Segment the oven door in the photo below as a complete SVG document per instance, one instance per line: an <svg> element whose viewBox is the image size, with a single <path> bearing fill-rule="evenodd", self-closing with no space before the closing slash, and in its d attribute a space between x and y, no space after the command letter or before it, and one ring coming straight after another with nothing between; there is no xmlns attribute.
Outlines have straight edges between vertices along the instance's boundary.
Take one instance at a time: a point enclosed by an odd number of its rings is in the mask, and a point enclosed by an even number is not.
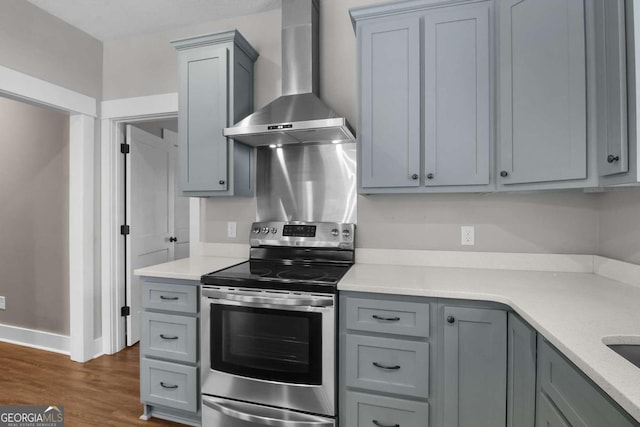
<svg viewBox="0 0 640 427"><path fill-rule="evenodd" d="M202 393L217 396L331 416L335 416L335 316L333 295L309 295L257 290L240 290L229 288L212 288L202 287L202 315L201 360L202 366Z"/></svg>

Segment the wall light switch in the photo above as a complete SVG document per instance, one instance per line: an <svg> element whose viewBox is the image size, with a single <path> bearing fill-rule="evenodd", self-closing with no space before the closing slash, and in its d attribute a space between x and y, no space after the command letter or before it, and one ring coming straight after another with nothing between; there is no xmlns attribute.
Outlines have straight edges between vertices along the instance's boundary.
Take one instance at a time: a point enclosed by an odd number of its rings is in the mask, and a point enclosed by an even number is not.
<svg viewBox="0 0 640 427"><path fill-rule="evenodd" d="M6 308L5 302L5 298L4 296L0 296L0 310L5 310Z"/></svg>
<svg viewBox="0 0 640 427"><path fill-rule="evenodd" d="M461 226L461 245L466 245L473 246L475 243L475 230L474 226Z"/></svg>
<svg viewBox="0 0 640 427"><path fill-rule="evenodd" d="M236 238L236 233L237 223L235 222L227 222L227 237L230 238Z"/></svg>

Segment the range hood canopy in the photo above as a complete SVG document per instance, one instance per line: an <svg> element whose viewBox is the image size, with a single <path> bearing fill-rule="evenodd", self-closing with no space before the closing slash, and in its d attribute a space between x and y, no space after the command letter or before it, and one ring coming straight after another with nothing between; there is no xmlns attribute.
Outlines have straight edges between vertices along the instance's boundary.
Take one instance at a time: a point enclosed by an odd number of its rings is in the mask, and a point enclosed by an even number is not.
<svg viewBox="0 0 640 427"><path fill-rule="evenodd" d="M354 142L355 133L347 121L328 106L318 96L318 27L318 0L282 0L282 89L283 95L231 127L224 129L223 134L245 144L256 146L321 142Z"/></svg>

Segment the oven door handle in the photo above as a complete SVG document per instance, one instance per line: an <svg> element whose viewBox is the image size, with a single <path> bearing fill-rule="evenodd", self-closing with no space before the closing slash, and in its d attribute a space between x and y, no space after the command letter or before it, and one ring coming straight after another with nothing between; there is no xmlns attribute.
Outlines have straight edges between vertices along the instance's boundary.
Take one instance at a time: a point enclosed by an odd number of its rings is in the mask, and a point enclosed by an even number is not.
<svg viewBox="0 0 640 427"><path fill-rule="evenodd" d="M255 295L242 293L233 293L220 291L209 289L203 289L201 294L205 297L236 302L246 303L259 305L272 306L295 307L303 306L322 307L333 306L333 300L329 298L297 297L275 298Z"/></svg>
<svg viewBox="0 0 640 427"><path fill-rule="evenodd" d="M318 417L306 414L296 413L298 420L287 420L276 418L279 414L283 414L286 412L272 408L260 408L261 415L248 413L235 408L239 406L246 406L249 410L255 405L249 405L238 402L233 402L233 407L224 404L218 400L203 396L203 405L226 416L244 421L249 423L274 427L334 427L335 423L331 420L324 420Z"/></svg>

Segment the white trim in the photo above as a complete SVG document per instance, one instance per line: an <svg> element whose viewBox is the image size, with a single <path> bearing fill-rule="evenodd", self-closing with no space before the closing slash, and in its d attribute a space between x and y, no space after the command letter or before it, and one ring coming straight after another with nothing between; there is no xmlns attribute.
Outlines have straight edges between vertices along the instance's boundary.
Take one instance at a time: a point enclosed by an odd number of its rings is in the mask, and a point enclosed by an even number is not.
<svg viewBox="0 0 640 427"><path fill-rule="evenodd" d="M399 265L491 269L564 272L593 273L593 255L514 253L477 252L449 251L417 250L398 250L358 248L356 252L356 262L364 264Z"/></svg>
<svg viewBox="0 0 640 427"><path fill-rule="evenodd" d="M70 140L69 147L70 161L69 184L69 252L70 334L70 352L72 360L82 362L90 360L93 356L94 290L94 199L93 195L94 171L94 119L84 115L71 115L70 120Z"/></svg>
<svg viewBox="0 0 640 427"><path fill-rule="evenodd" d="M65 350L73 360L84 362L92 357L94 299L93 298L94 274L94 234L93 213L94 193L93 189L94 147L95 138L94 126L98 102L93 98L0 65L0 93L20 101L58 109L69 113L69 251L70 335Z"/></svg>
<svg viewBox="0 0 640 427"><path fill-rule="evenodd" d="M123 283L124 273L124 242L119 233L119 228L123 219L123 184L122 180L123 162L119 147L123 124L160 118L175 117L178 112L178 93L169 93L142 97L127 98L105 101L101 103L102 118L101 147L101 231L102 301L102 334L103 350L105 354L112 354L121 350L126 344L124 338L124 319L118 313L124 301ZM190 250L199 247L200 241L199 225L200 221L199 199L190 202L191 239Z"/></svg>
<svg viewBox="0 0 640 427"><path fill-rule="evenodd" d="M630 263L600 256L594 256L594 273L601 276L635 286L640 286L640 265Z"/></svg>
<svg viewBox="0 0 640 427"><path fill-rule="evenodd" d="M7 342L13 344L21 345L43 350L69 355L70 343L70 337L68 336L10 325L0 324L0 341Z"/></svg>
<svg viewBox="0 0 640 427"><path fill-rule="evenodd" d="M107 119L145 117L157 115L177 114L178 108L178 94L174 92L165 94L119 99L104 101L101 104L101 119Z"/></svg>
<svg viewBox="0 0 640 427"><path fill-rule="evenodd" d="M96 113L97 103L95 99L88 96L22 73L0 65L0 92L10 96L19 98L21 101L25 101L64 110L71 113L79 113L96 118Z"/></svg>
<svg viewBox="0 0 640 427"><path fill-rule="evenodd" d="M103 342L102 337L100 337L93 340L93 358L97 358L103 355L104 355L103 346Z"/></svg>

